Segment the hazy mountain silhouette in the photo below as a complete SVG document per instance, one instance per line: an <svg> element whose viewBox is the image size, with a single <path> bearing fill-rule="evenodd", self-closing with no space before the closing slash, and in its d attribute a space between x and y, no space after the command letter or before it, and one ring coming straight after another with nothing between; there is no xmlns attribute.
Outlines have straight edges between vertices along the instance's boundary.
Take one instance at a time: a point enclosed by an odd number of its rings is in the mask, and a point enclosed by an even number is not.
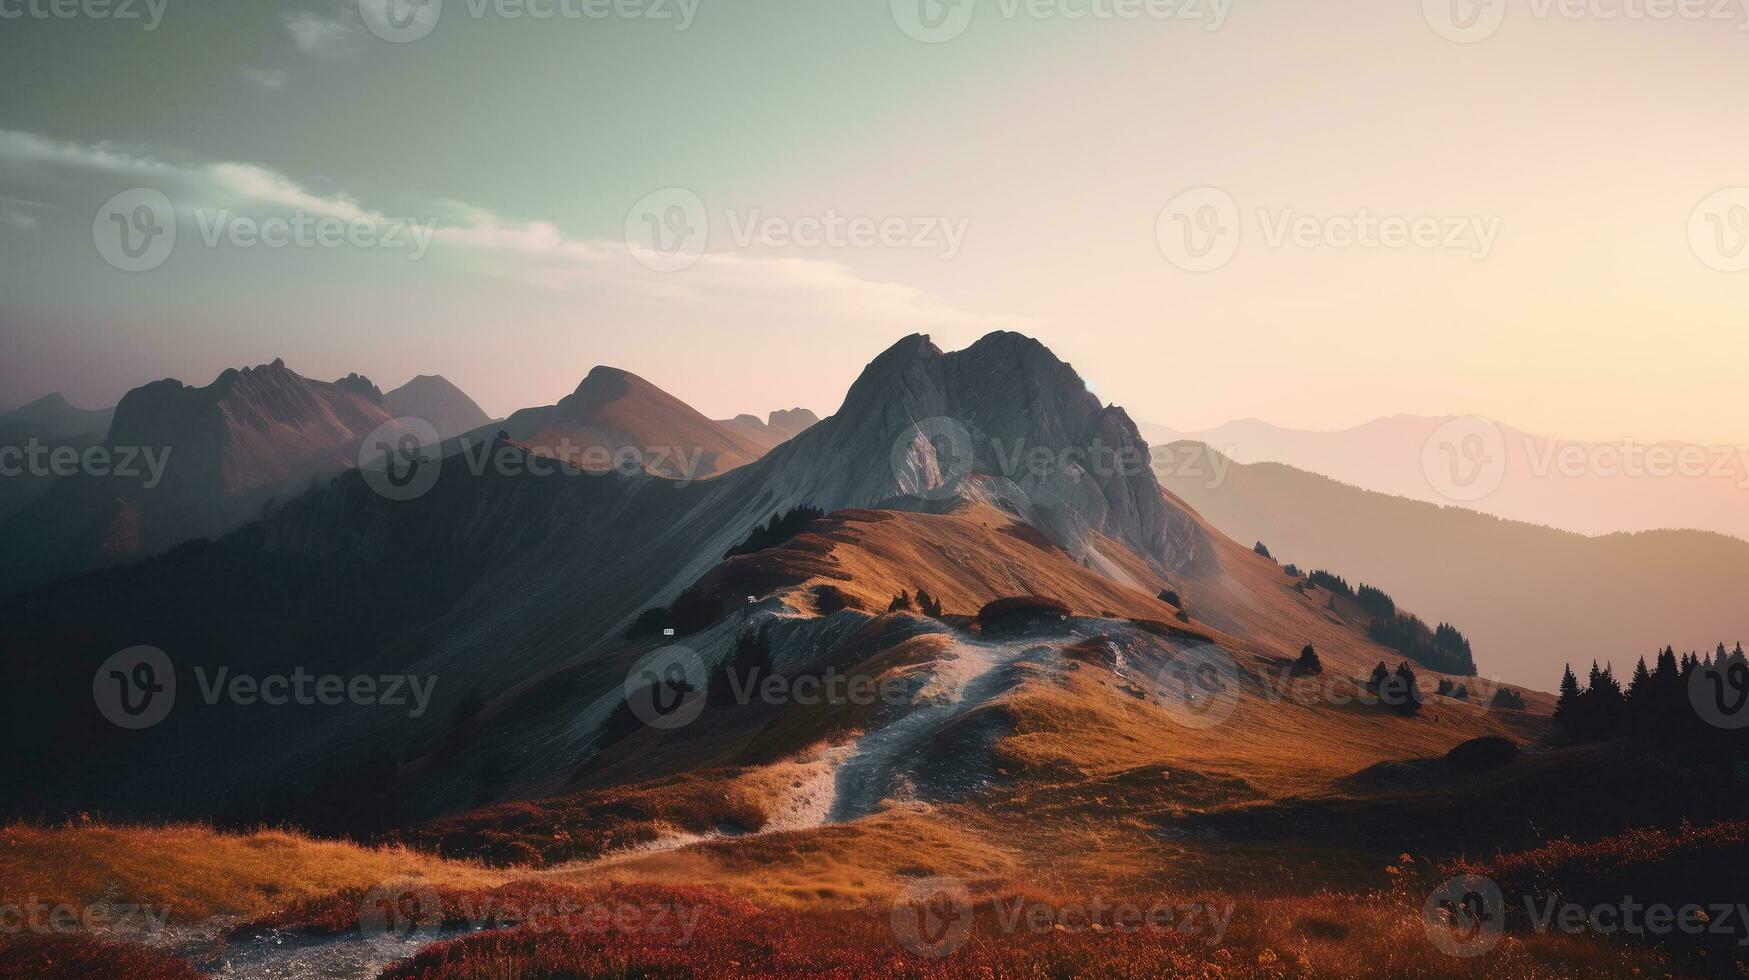
<svg viewBox="0 0 1749 980"><path fill-rule="evenodd" d="M102 445L108 450L113 470L102 474L85 471L55 481L53 487L0 524L0 533L13 545L0 572L0 593L152 555L191 539L222 534L259 515L264 504L357 465L359 448L366 435L393 417L376 387L356 373L331 384L304 378L277 360L268 365L225 371L207 387L195 388L174 380L156 381L129 392L117 406ZM149 471L153 458L163 461L159 474Z"/></svg>
<svg viewBox="0 0 1749 980"><path fill-rule="evenodd" d="M1453 418L1398 415L1337 432L1295 430L1249 418L1203 432L1183 432L1160 426L1142 427L1154 446L1182 440L1206 443L1239 463L1278 462L1374 491L1439 504L1453 504L1510 519L1592 534L1678 528L1714 531L1749 540L1749 448L1701 446L1675 442L1606 444L1533 435L1500 423L1485 423L1497 430L1505 453L1499 487L1478 500L1449 500L1430 477L1426 467L1445 465L1443 448L1435 445L1429 458L1423 452ZM1652 469L1639 461L1652 453L1665 475L1635 475ZM1690 472L1676 466L1685 454L1693 461Z"/></svg>
<svg viewBox="0 0 1749 980"><path fill-rule="evenodd" d="M406 384L383 395L382 400L389 412L398 417L412 417L422 419L431 425L441 438L450 438L489 424L492 420L470 397L442 376L421 375L414 378Z"/></svg>
<svg viewBox="0 0 1749 980"><path fill-rule="evenodd" d="M1749 543L1725 535L1693 531L1654 531L1593 537L1370 491L1278 463L1232 464L1222 479L1214 476L1227 460L1212 460L1198 443L1156 447L1154 464L1163 485L1235 540L1264 542L1279 561L1334 571L1352 583L1367 582L1381 587L1422 616L1456 622L1472 640L1480 672L1546 690L1559 679L1564 664L1614 660L1619 669L1667 644L1700 651L1749 633Z"/></svg>

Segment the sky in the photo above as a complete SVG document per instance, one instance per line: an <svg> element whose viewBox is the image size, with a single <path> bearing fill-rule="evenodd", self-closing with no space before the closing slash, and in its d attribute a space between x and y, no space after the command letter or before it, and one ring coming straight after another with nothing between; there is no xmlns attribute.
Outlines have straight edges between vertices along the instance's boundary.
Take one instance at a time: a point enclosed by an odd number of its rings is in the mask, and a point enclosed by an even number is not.
<svg viewBox="0 0 1749 980"><path fill-rule="evenodd" d="M93 408L158 377L204 385L226 368L274 360L324 380L359 371L389 389L417 374L445 374L496 416L562 398L597 363L630 369L715 417L801 405L829 414L865 363L901 336L921 331L953 350L996 328L1036 335L1136 419L1191 431L1250 416L1302 429L1340 428L1389 414L1484 414L1553 436L1749 443L1749 130L1741 103L1749 85L1749 4L1671 0L809 0L351 0L0 0L0 409L55 391ZM274 248L260 241L297 221L308 234Z"/></svg>

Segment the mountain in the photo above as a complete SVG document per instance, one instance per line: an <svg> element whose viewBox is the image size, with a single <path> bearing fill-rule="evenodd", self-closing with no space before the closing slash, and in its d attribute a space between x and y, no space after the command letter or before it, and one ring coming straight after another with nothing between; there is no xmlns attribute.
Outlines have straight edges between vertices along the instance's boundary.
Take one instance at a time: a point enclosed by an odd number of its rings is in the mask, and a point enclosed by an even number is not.
<svg viewBox="0 0 1749 980"><path fill-rule="evenodd" d="M52 489L0 524L0 534L15 544L0 572L0 593L154 554L191 539L222 534L259 515L264 504L356 465L364 437L393 418L375 386L357 374L330 384L302 377L277 360L268 365L225 371L209 385L198 389L170 379L131 390L116 408L103 446L110 462L100 470L85 469L56 481Z"/></svg>
<svg viewBox="0 0 1749 980"><path fill-rule="evenodd" d="M711 419L636 374L603 365L592 369L573 393L553 406L520 410L503 421L468 434L465 440L479 445L500 432L539 455L564 460L589 470L602 470L618 467L647 468L671 477L694 479L711 477L744 465L763 455L767 446Z"/></svg>
<svg viewBox="0 0 1749 980"><path fill-rule="evenodd" d="M115 409L85 410L74 408L60 393L53 393L9 412L0 413L0 445L18 445L27 439L58 440L82 436L100 436L107 430Z"/></svg>
<svg viewBox="0 0 1749 980"><path fill-rule="evenodd" d="M1592 535L1673 528L1713 531L1749 541L1749 449L1671 442L1598 443L1535 435L1486 419L1402 415L1379 419L1351 429L1326 432L1290 429L1249 418L1203 432L1182 432L1159 426L1142 427L1152 445L1181 441L1205 443L1239 463L1278 462L1370 490L1436 504L1456 504L1496 516ZM1464 481L1463 468L1472 466L1485 483L1453 489Z"/></svg>
<svg viewBox="0 0 1749 980"><path fill-rule="evenodd" d="M1278 463L1236 464L1198 444L1181 443L1156 448L1154 464L1162 485L1235 540L1264 542L1276 559L1378 585L1421 615L1454 623L1472 639L1480 673L1539 688L1553 687L1567 662L1580 669L1594 659L1616 662L1618 676L1665 644L1702 652L1749 635L1749 616L1740 597L1749 594L1749 543L1725 535L1694 531L1652 531L1594 537L1374 492Z"/></svg>
<svg viewBox="0 0 1749 980"><path fill-rule="evenodd" d="M492 420L471 398L442 376L421 375L382 396L384 405L394 416L419 418L430 424L441 438L446 439L488 425Z"/></svg>
<svg viewBox="0 0 1749 980"><path fill-rule="evenodd" d="M820 421L812 411L802 408L772 411L765 422L753 415L744 414L718 422L768 450L794 437Z"/></svg>
<svg viewBox="0 0 1749 980"><path fill-rule="evenodd" d="M9 451L51 453L66 447L81 454L101 441L110 424L115 409L83 410L73 407L60 394L51 394L0 416L0 461L6 471L0 474L0 521L14 514L49 490L57 478L54 465L36 466L28 465L28 457L21 455L15 461Z"/></svg>
<svg viewBox="0 0 1749 980"><path fill-rule="evenodd" d="M516 799L672 778L718 765L777 785L791 756L824 739L848 756L822 797L843 820L872 813L907 784L950 798L1007 780L1095 779L1116 767L1204 766L1256 787L1307 788L1379 761L1378 746L1436 755L1477 734L1521 733L1534 723L1520 713L1453 712L1438 725L1314 703L1276 710L1266 679L1314 643L1333 677L1354 677L1397 655L1368 639L1358 611L1296 590L1274 563L1227 539L1156 482L1134 423L1090 394L1076 372L1035 340L1001 332L950 354L920 335L903 339L870 362L836 413L761 457L705 481L664 477L657 468L532 467L564 434L671 439L672 432L631 429L652 417L716 429L638 378L599 368L561 405L515 414L485 447L452 443L424 493L391 500L357 470L290 500L228 536L0 602L0 674L41 679L30 691L0 689L19 763L0 779L4 808L55 811L76 805L126 815L261 821L298 817L329 828L369 834ZM805 703L725 720L721 741L704 725L659 747L616 743L629 668L657 648L681 643L704 671L728 662L747 633L769 627L775 661L795 670L850 670L905 679L915 701L827 714ZM432 702L417 715L366 705L204 703L197 692L215 672L432 678ZM91 696L93 671L110 655L144 642L167 652L181 690L170 718L152 730L123 732L102 720ZM1223 659L1251 702L1234 732L1170 737L1172 707L1157 690L1181 656ZM1064 623L1003 638L976 617L991 603L1036 593L1062 605ZM803 506L825 513L788 539L724 560L755 529ZM926 587L945 603L941 621L885 610L897 591ZM1309 764L1302 749L1310 737L1342 745ZM627 636L652 616L679 634ZM517 465L475 466L478 453ZM996 748L1007 731L1028 747ZM859 731L887 732L859 750Z"/></svg>

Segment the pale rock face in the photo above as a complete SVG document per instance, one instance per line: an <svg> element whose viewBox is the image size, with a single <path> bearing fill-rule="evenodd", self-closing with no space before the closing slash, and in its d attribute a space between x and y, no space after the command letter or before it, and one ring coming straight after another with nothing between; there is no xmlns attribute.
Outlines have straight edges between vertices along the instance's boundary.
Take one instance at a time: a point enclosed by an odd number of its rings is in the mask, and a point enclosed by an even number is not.
<svg viewBox="0 0 1749 980"><path fill-rule="evenodd" d="M406 384L383 395L383 402L396 417L410 417L422 419L430 424L440 437L445 439L460 435L489 424L492 420L471 398L444 377L421 375Z"/></svg>
<svg viewBox="0 0 1749 980"><path fill-rule="evenodd" d="M1012 333L992 333L965 350L945 354L921 334L905 338L875 359L852 387L841 410L780 447L734 479L762 482L782 507L809 504L828 511L857 506L939 507L952 497L988 501L1023 516L1078 554L1090 531L1106 534L1171 568L1188 559L1189 529L1170 530L1175 521L1152 474L1146 447L1129 417L1119 408L1102 406L1073 369L1037 341Z"/></svg>

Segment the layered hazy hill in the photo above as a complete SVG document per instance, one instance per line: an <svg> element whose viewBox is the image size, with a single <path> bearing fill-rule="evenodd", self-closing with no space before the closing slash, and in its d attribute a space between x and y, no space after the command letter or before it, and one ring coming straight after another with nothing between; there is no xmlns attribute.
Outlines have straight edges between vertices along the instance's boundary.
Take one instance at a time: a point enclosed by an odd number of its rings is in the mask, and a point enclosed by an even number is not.
<svg viewBox="0 0 1749 980"><path fill-rule="evenodd" d="M85 410L74 407L60 394L53 393L6 413L0 413L0 445L15 445L31 438L50 440L103 434L108 428L115 409Z"/></svg>
<svg viewBox="0 0 1749 980"><path fill-rule="evenodd" d="M485 418L475 404L441 378L421 378L387 395L357 373L331 383L305 378L277 360L257 367L227 370L204 388L173 380L156 381L128 392L107 421L107 436L86 438L107 450L114 472L82 472L59 479L0 524L0 533L13 545L0 569L0 593L156 554L191 539L222 534L259 515L264 504L357 465L360 445L368 434L402 413L428 418L446 435L445 427ZM87 413L84 425L95 425L97 413ZM62 411L63 426L73 420Z"/></svg>
<svg viewBox="0 0 1749 980"><path fill-rule="evenodd" d="M1427 473L1424 451L1453 418L1398 415L1342 431L1299 431L1249 418L1203 432L1184 432L1157 425L1142 426L1151 445L1180 441L1202 442L1240 463L1278 462L1373 491L1439 504L1456 504L1500 517L1590 534L1681 528L1714 531L1749 540L1749 447L1705 446L1670 441L1609 444L1553 438L1494 423L1504 449L1504 472L1497 489L1478 500L1457 502L1444 497ZM1691 468L1678 471L1673 462L1688 455ZM1433 463L1444 466L1443 448L1435 447ZM1664 462L1646 466L1647 455Z"/></svg>
<svg viewBox="0 0 1749 980"><path fill-rule="evenodd" d="M766 420L761 420L755 415L743 414L719 423L763 446L768 450L794 437L820 421L816 414L805 408L772 411Z"/></svg>
<svg viewBox="0 0 1749 980"><path fill-rule="evenodd" d="M644 466L671 477L704 478L720 474L758 459L770 447L765 440L752 437L731 424L712 421L690 406L635 374L607 366L597 366L584 378L573 393L551 406L522 409L501 422L471 434L470 439L484 441L500 430L516 442L541 455L563 459L587 469L612 468L615 459L630 460L634 453Z"/></svg>
<svg viewBox="0 0 1749 980"><path fill-rule="evenodd" d="M492 420L470 397L442 376L419 375L406 384L383 395L383 404L394 416L420 418L430 424L443 439L488 425Z"/></svg>
<svg viewBox="0 0 1749 980"><path fill-rule="evenodd" d="M51 394L0 416L0 447L28 450L35 447L49 452L64 446L80 451L101 442L110 425L115 409L84 410L74 407L59 394ZM52 473L33 472L20 461L17 473L0 476L0 521L10 516L47 491L56 479Z"/></svg>
<svg viewBox="0 0 1749 980"><path fill-rule="evenodd" d="M1639 657L1671 643L1686 651L1749 637L1749 543L1725 535L1695 531L1651 531L1590 536L1366 490L1280 463L1237 464L1211 457L1200 445L1182 443L1155 448L1154 464L1163 485L1235 540L1264 542L1276 558L1307 570L1322 568L1379 586L1422 616L1451 621L1471 638L1480 673L1543 689L1556 685L1564 663L1614 660L1619 676Z"/></svg>

